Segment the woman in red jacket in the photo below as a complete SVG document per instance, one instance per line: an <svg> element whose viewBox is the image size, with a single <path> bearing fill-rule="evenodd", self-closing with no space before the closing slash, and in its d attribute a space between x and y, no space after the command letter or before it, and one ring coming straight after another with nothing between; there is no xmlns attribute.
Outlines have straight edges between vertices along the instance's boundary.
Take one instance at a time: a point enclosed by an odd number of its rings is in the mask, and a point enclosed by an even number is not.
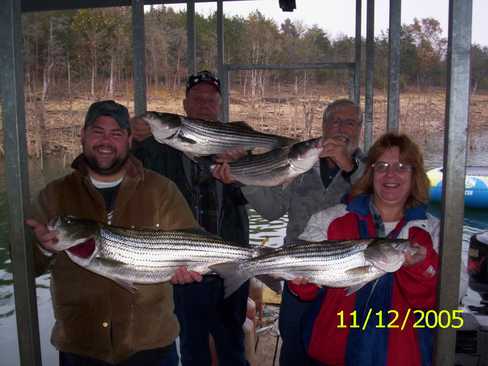
<svg viewBox="0 0 488 366"><path fill-rule="evenodd" d="M408 238L417 249L414 255L406 254L405 265L395 273L389 273L366 285L349 296L344 288L320 288L311 284L299 285L300 280L291 285L292 291L304 301L316 301L317 307L305 320L304 337L310 356L324 365L371 366L405 366L430 365L432 355L432 336L430 328L420 328L425 324L417 319L426 311L435 308L438 264L437 242L439 221L426 213L429 183L424 169L422 156L417 145L408 136L388 133L377 140L368 153L367 168L363 176L353 187L348 204L341 204L315 214L310 220L301 238L309 241L354 239L379 237Z"/></svg>

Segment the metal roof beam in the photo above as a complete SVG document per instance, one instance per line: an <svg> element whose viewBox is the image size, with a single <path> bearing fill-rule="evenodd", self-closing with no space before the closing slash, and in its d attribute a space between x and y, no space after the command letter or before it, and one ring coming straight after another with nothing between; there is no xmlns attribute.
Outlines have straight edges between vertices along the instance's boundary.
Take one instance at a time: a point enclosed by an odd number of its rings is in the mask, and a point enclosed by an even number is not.
<svg viewBox="0 0 488 366"><path fill-rule="evenodd" d="M8 193L8 226L10 249L12 259L13 279L15 298L15 311L17 323L17 332L21 365L41 366L41 357L35 283L34 278L33 250L32 243L26 240L26 228L24 224L29 205L29 182L27 164L27 157L23 66L20 0L2 0L0 4L0 67L0 82L3 118L5 157L6 189Z"/></svg>
<svg viewBox="0 0 488 366"><path fill-rule="evenodd" d="M68 1L64 0L22 0L21 3L22 12L46 11L61 10L86 9L89 8L115 7L124 6L132 6L132 0L72 0ZM156 5L179 4L185 4L187 0L146 0L144 5ZM193 0L199 3L213 2L215 1L203 0ZM242 0L222 0L225 1L244 1Z"/></svg>

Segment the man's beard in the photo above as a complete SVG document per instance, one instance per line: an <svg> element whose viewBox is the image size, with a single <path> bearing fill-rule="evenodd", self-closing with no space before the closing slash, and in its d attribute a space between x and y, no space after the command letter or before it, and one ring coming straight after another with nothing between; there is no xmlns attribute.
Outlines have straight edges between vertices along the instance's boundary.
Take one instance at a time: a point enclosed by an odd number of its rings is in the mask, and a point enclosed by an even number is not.
<svg viewBox="0 0 488 366"><path fill-rule="evenodd" d="M116 158L109 167L101 167L94 156L84 153L84 157L86 162L91 170L97 174L107 176L118 173L122 168L126 162L129 156L128 151L125 151L125 154Z"/></svg>

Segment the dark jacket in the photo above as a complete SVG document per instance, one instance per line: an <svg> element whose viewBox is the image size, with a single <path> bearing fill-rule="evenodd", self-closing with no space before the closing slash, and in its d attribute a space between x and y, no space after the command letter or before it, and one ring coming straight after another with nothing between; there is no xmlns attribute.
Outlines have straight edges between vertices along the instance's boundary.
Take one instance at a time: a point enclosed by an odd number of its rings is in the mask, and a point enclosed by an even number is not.
<svg viewBox="0 0 488 366"><path fill-rule="evenodd" d="M54 258L51 282L51 289L55 320L51 341L57 349L117 364L137 351L167 346L174 341L180 331L173 310L173 288L168 282L154 285L138 285L135 293L130 292L109 279L97 275L75 264L63 252L47 258L36 246L36 271L41 274ZM137 159L131 156L125 164L126 174L117 194L112 222L116 226L170 230L198 227L185 201L173 182L150 171L145 170ZM72 215L107 223L107 216L104 199L90 181L83 157L78 157L72 164L74 172L47 185L39 194L40 219L44 222L58 215Z"/></svg>
<svg viewBox="0 0 488 366"><path fill-rule="evenodd" d="M205 172L206 176L195 177L193 173L196 163L191 160L183 153L167 145L158 143L152 136L142 142L133 142L133 153L143 164L146 169L152 170L172 180L178 187L183 194L194 214L198 218L202 214L198 205L197 192L197 188L199 179L210 179L214 181L216 186L218 201L216 209L218 213L218 229L214 234L220 235L223 239L231 241L241 245L248 245L249 241L249 221L246 206L247 201L239 188L233 185L225 185L212 177L209 171Z"/></svg>

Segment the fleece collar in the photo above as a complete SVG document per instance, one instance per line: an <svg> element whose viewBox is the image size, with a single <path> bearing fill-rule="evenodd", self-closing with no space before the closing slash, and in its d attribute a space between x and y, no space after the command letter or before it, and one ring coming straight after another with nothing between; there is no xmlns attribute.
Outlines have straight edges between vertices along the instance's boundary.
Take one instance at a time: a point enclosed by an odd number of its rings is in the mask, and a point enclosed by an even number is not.
<svg viewBox="0 0 488 366"><path fill-rule="evenodd" d="M361 217L365 217L370 214L369 205L372 196L369 194L362 194L353 198L347 205L347 211L353 212L357 214ZM427 219L427 206L423 204L421 205L406 209L404 217L406 221L421 220Z"/></svg>

